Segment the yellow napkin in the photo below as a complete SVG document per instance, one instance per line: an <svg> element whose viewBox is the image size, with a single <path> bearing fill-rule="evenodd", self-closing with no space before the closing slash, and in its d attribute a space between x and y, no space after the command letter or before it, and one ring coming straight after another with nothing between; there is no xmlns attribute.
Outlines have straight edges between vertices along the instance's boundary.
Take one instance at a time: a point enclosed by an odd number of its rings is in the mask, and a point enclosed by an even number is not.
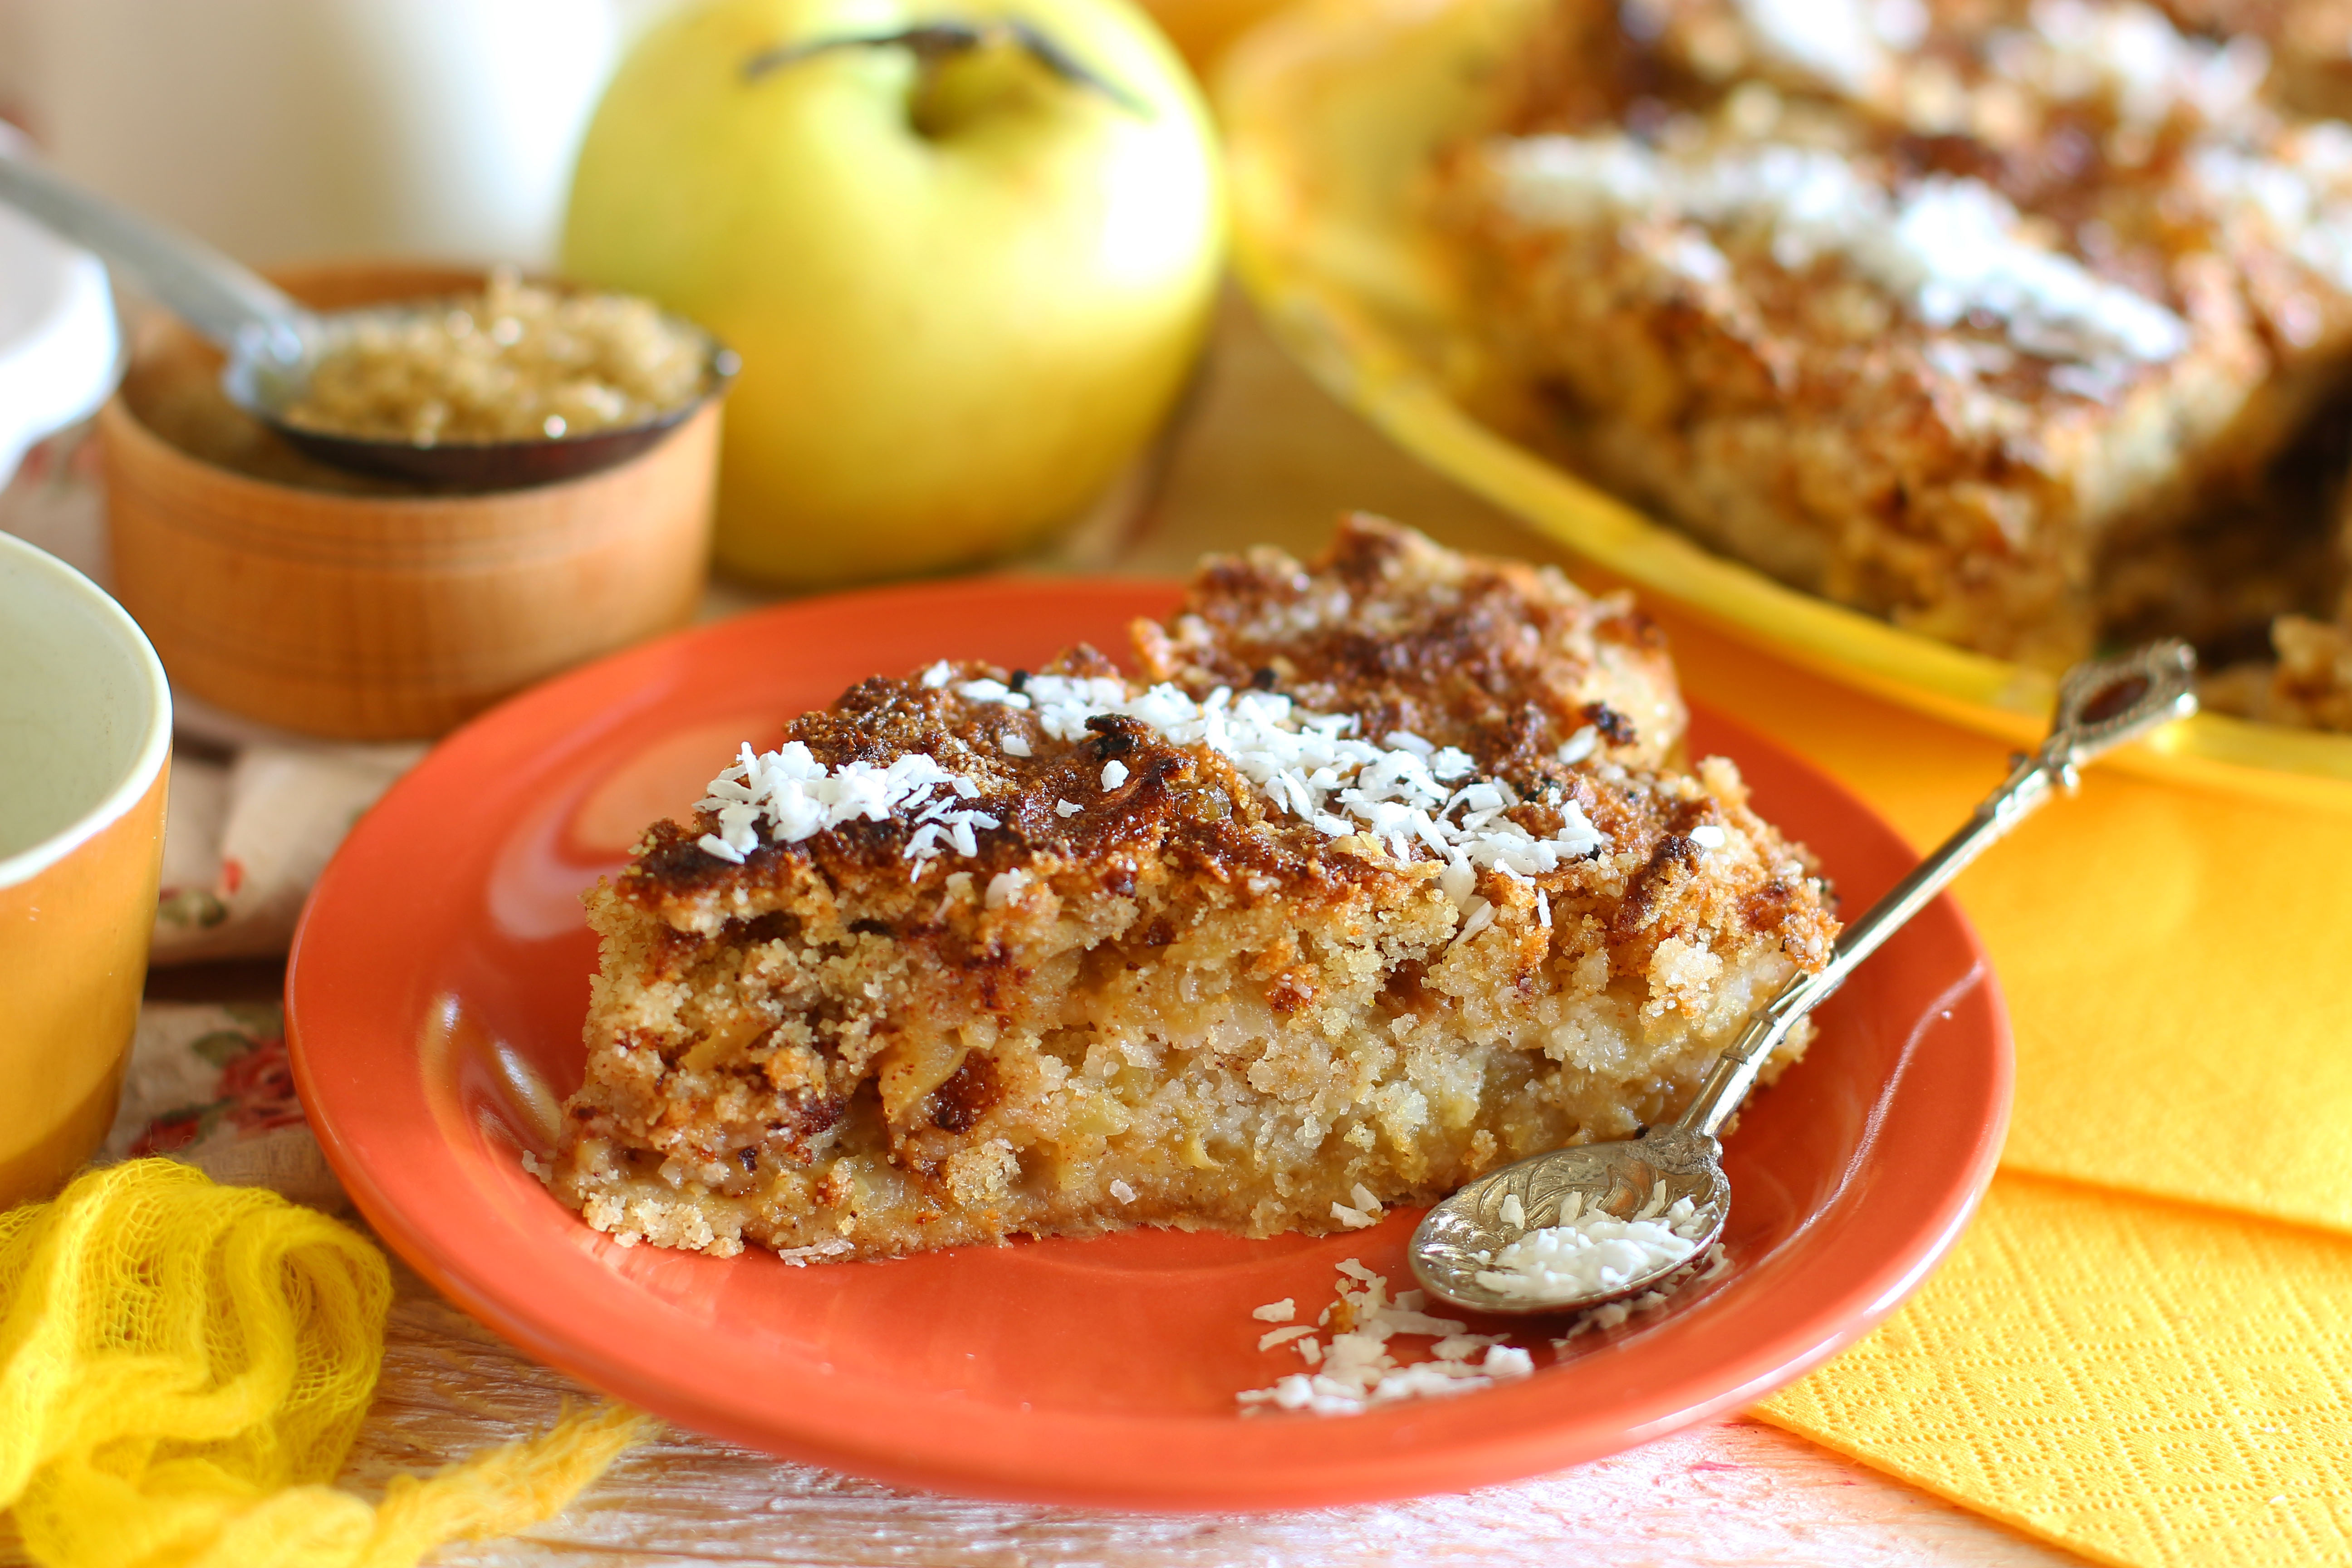
<svg viewBox="0 0 2352 1568"><path fill-rule="evenodd" d="M2319 1564L2352 1557L2352 1239L2022 1175L1998 1178L1971 1232L1916 1299L1852 1352L1763 1405L1756 1414L1948 1498L2099 1559L2126 1564Z"/></svg>
<svg viewBox="0 0 2352 1568"><path fill-rule="evenodd" d="M557 1512L637 1436L643 1418L624 1409L571 1417L537 1439L485 1452L428 1479L396 1478L378 1507L329 1486L352 1443L377 1382L391 1285L383 1256L353 1231L262 1188L219 1186L194 1168L154 1158L84 1173L57 1200L0 1214L0 1500L37 1563L69 1568L406 1568L443 1542L508 1533Z"/></svg>
<svg viewBox="0 0 2352 1568"><path fill-rule="evenodd" d="M1990 948L2012 1010L2020 1058L2017 1107L2002 1166L1979 1222L1928 1288L1864 1343L1757 1410L1765 1418L2093 1557L2130 1565L2352 1562L2352 1008L2351 813L2335 815L2095 771L2077 798L2056 802L1963 877L1955 891ZM1679 622L1675 645L1692 691L1799 750L1861 794L1923 849L1943 837L2005 771L2007 748L1826 682Z"/></svg>

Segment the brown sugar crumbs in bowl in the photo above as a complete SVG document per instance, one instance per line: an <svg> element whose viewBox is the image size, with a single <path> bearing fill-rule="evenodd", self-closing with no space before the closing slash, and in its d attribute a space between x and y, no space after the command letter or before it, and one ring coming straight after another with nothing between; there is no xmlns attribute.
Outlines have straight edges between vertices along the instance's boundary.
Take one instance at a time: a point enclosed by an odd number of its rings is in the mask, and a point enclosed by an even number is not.
<svg viewBox="0 0 2352 1568"><path fill-rule="evenodd" d="M1717 1052L1795 970L1820 966L1837 931L1808 856L1754 814L1730 763L1683 761L1684 709L1661 636L1623 597L1591 598L1554 571L1454 555L1395 525L1356 518L1311 566L1270 551L1207 562L1175 615L1134 627L1134 676L1083 646L1034 673L966 662L865 681L719 775L692 825L656 824L631 866L588 898L603 949L587 1024L588 1068L551 1161L531 1163L557 1194L616 1238L733 1255L748 1241L802 1262L1152 1224L1264 1234L1352 1228L1383 1203L1434 1196L1507 1160L1664 1119L1687 1100Z"/></svg>
<svg viewBox="0 0 2352 1568"><path fill-rule="evenodd" d="M698 337L672 326L650 300L615 293L560 291L524 282L513 268L494 269L482 294L448 300L436 310L362 321L320 357L302 397L286 408L286 423L322 434L425 445L556 439L643 425L690 405L707 390L707 347Z"/></svg>

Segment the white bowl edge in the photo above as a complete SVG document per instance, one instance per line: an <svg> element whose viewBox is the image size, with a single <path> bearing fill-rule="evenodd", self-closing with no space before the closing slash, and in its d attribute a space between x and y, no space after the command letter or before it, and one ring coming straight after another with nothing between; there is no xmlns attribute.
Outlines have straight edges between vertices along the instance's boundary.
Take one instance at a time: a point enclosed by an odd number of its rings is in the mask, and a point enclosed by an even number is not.
<svg viewBox="0 0 2352 1568"><path fill-rule="evenodd" d="M0 485L7 482L26 448L38 439L89 415L110 395L122 369L123 355L108 276L98 258L55 237L33 220L11 209L0 209L0 285L15 300L33 301L29 314L13 330L0 336ZM22 139L0 125L0 156L22 155Z"/></svg>

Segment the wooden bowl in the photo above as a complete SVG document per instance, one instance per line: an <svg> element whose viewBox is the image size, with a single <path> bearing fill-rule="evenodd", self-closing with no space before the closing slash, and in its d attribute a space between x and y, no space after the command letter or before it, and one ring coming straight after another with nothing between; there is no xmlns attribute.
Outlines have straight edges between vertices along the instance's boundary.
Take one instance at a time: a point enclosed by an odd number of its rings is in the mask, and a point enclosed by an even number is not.
<svg viewBox="0 0 2352 1568"><path fill-rule="evenodd" d="M570 481L478 494L425 491L322 468L231 407L215 387L221 355L176 321L162 320L142 334L119 393L100 413L115 591L154 643L176 687L223 709L289 730L344 740L436 736L541 678L686 623L698 605L707 573L719 410L715 401L648 450L611 468ZM352 264L280 272L276 279L301 300L323 309L479 289L482 273L404 264Z"/></svg>

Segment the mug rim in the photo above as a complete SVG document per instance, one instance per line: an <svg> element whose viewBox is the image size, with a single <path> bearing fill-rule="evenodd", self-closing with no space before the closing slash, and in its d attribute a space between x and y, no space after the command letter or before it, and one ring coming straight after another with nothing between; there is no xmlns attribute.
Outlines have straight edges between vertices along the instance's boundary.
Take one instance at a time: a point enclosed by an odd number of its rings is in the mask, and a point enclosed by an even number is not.
<svg viewBox="0 0 2352 1568"><path fill-rule="evenodd" d="M12 855L0 858L0 889L16 886L52 868L127 814L149 792L169 756L173 729L173 696L161 660L142 629L121 605L89 577L53 554L16 536L0 531L0 556L15 557L34 572L45 574L91 605L136 653L152 698L149 725L130 767L96 805L61 829Z"/></svg>

